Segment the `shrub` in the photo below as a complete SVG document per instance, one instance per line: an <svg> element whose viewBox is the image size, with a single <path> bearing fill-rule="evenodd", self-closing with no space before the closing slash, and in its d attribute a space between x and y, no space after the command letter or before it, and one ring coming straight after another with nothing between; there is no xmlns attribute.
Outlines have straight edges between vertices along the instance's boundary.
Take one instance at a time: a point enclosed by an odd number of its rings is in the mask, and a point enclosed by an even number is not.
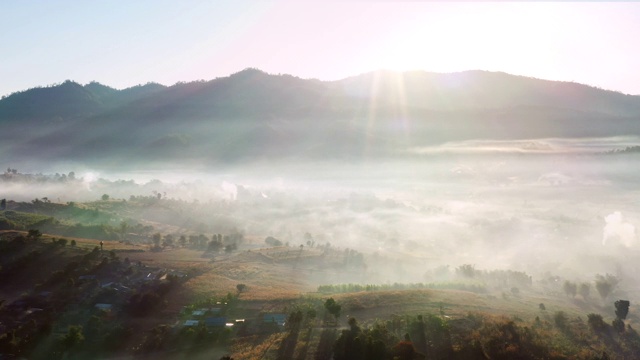
<svg viewBox="0 0 640 360"><path fill-rule="evenodd" d="M566 315L563 311L559 311L554 314L554 322L556 326L560 329L566 329L566 328L568 324L568 319Z"/></svg>
<svg viewBox="0 0 640 360"><path fill-rule="evenodd" d="M602 332L606 330L607 326L603 319L601 315L593 313L589 313L587 317L588 317L588 323L590 327L593 331L597 333Z"/></svg>
<svg viewBox="0 0 640 360"><path fill-rule="evenodd" d="M33 239L37 239L42 236L42 233L37 229L32 229L28 230L28 237Z"/></svg>
<svg viewBox="0 0 640 360"><path fill-rule="evenodd" d="M16 224L13 222L7 219L1 218L0 221L0 230L11 230L16 228Z"/></svg>
<svg viewBox="0 0 640 360"><path fill-rule="evenodd" d="M626 318L628 314L630 303L628 300L619 300L614 303L616 309L615 312L617 318L622 320L626 319Z"/></svg>
<svg viewBox="0 0 640 360"><path fill-rule="evenodd" d="M616 318L612 323L612 327L619 333L623 333L625 330L625 326L624 321L619 318Z"/></svg>

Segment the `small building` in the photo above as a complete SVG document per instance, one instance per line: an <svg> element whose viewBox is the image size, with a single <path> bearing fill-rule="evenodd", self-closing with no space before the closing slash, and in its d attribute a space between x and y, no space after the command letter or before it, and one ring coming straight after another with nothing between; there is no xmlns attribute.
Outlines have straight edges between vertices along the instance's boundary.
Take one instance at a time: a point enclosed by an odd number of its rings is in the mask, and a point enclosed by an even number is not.
<svg viewBox="0 0 640 360"><path fill-rule="evenodd" d="M192 316L204 316L206 311L201 309L197 310L192 311Z"/></svg>
<svg viewBox="0 0 640 360"><path fill-rule="evenodd" d="M188 327L194 327L199 325L199 321L197 320L186 320L183 326Z"/></svg>

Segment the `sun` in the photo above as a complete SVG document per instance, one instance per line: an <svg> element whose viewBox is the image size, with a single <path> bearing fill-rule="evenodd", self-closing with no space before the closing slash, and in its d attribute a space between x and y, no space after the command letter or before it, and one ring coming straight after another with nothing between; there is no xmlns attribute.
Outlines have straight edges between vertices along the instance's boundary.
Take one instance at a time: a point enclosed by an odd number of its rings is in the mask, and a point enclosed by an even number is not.
<svg viewBox="0 0 640 360"><path fill-rule="evenodd" d="M427 16L405 17L393 24L384 35L376 39L365 61L369 62L369 69L385 69L397 71L423 70L443 73L476 70L504 71L518 73L530 67L540 69L555 61L553 54L558 51L550 40L559 35L553 35L554 27L545 27L523 15L533 12L540 12L542 9L512 4L503 4L503 6L492 6L488 4L476 4L457 8L447 7L445 12L439 13L437 7Z"/></svg>

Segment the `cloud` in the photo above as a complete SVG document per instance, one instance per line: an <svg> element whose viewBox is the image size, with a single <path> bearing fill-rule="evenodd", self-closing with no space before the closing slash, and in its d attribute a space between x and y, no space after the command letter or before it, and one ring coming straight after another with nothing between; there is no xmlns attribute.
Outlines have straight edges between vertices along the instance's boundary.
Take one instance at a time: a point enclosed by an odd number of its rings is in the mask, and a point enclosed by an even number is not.
<svg viewBox="0 0 640 360"><path fill-rule="evenodd" d="M228 182L224 180L221 186L222 190L226 193L229 194L231 200L236 200L237 198L238 193L238 189L236 185Z"/></svg>
<svg viewBox="0 0 640 360"><path fill-rule="evenodd" d="M629 223L624 221L622 214L618 211L615 212L604 217L606 224L603 229L603 238L602 242L604 246L609 241L617 241L621 244L627 247L635 246L636 240L635 226Z"/></svg>

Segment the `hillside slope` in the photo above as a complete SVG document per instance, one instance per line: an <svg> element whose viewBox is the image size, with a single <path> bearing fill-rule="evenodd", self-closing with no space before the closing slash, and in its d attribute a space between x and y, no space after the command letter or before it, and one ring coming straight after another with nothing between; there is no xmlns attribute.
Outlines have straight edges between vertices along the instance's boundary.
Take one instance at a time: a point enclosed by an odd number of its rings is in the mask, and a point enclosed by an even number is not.
<svg viewBox="0 0 640 360"><path fill-rule="evenodd" d="M249 160L293 158L322 159L405 156L408 149L425 145L476 138L495 139L514 139L548 137L595 137L640 134L640 98L573 83L549 81L486 71L471 71L451 74L375 72L332 82L302 79L288 75L271 75L255 69L247 69L228 77L189 83L178 83L168 88L154 83L119 91L97 83L82 85L69 81L59 85L19 92L0 100L0 122L5 130L0 135L0 150L16 161L43 161L78 160L94 165L120 163L139 165L136 161L211 164Z"/></svg>

